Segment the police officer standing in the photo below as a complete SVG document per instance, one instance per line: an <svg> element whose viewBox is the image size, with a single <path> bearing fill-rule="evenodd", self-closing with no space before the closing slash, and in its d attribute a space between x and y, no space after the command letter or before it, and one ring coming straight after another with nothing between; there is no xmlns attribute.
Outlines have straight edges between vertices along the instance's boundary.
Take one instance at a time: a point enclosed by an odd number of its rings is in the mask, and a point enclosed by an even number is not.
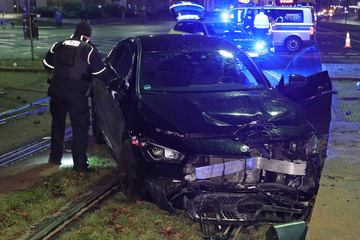
<svg viewBox="0 0 360 240"><path fill-rule="evenodd" d="M249 8L247 11L247 12L244 19L244 28L249 32L254 33L254 14L252 10L252 9Z"/></svg>
<svg viewBox="0 0 360 240"><path fill-rule="evenodd" d="M100 78L105 78L107 70L106 66L101 60L100 54L90 41L92 29L90 25L84 21L78 24L74 33L69 39L54 44L47 54L43 62L45 69L53 71L53 75L50 81L49 94L51 98L50 103L50 111L52 116L51 135L51 151L49 161L52 164L60 165L63 154L64 146L64 136L67 112L69 115L73 134L72 153L74 165L73 169L80 172L88 170L87 156L86 153L88 141L88 133L90 122L90 118L88 102L88 97L90 90L93 76Z"/></svg>
<svg viewBox="0 0 360 240"><path fill-rule="evenodd" d="M264 14L264 8L261 8L260 13L256 15L254 19L255 37L256 37L265 41L266 42L268 42L267 35L269 31L270 27L269 19L267 15Z"/></svg>

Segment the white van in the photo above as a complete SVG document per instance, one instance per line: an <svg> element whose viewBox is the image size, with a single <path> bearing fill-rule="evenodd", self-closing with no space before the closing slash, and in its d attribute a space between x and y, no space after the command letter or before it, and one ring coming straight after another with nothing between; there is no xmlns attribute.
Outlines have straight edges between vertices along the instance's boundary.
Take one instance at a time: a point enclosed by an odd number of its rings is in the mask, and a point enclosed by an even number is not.
<svg viewBox="0 0 360 240"><path fill-rule="evenodd" d="M271 25L270 32L274 46L286 47L290 51L296 51L300 50L302 46L308 45L314 43L315 39L315 22L313 9L306 7L288 7L266 6L259 6L255 7L244 7L234 8L230 10L222 16L224 21L233 21L238 23L239 25L243 26L244 22L244 18L248 9L252 9L254 11L260 12L261 8L264 8L264 13L269 17Z"/></svg>

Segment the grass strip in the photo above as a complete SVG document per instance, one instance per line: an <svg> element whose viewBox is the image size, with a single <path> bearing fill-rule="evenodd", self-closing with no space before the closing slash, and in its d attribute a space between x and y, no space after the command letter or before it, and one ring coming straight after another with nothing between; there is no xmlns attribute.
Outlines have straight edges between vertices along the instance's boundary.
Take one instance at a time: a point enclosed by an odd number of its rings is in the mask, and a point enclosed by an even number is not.
<svg viewBox="0 0 360 240"><path fill-rule="evenodd" d="M4 68L21 69L44 69L44 67L42 61L44 59L33 59L35 60L27 59L8 59L4 60L0 60L0 68Z"/></svg>
<svg viewBox="0 0 360 240"><path fill-rule="evenodd" d="M345 116L346 121L351 122L359 122L360 120L360 107L359 103L360 97L360 90L356 87L357 82L355 81L349 81L343 80L345 81L333 81L334 88L337 92L337 97L339 100L341 107L341 111Z"/></svg>

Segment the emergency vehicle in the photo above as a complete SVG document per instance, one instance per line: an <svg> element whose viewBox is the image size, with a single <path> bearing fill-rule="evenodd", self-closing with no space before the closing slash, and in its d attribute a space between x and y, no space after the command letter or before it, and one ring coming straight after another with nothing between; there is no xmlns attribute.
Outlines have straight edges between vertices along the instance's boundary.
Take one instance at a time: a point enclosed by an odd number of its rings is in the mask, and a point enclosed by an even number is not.
<svg viewBox="0 0 360 240"><path fill-rule="evenodd" d="M315 24L314 11L312 8L304 7L289 7L267 6L258 6L254 7L241 7L232 9L222 15L223 21L232 21L237 23L241 26L243 26L245 17L249 8L256 12L260 12L261 8L264 8L264 13L269 17L270 27L270 34L275 47L284 47L293 52L301 50L302 46L309 45L315 42Z"/></svg>

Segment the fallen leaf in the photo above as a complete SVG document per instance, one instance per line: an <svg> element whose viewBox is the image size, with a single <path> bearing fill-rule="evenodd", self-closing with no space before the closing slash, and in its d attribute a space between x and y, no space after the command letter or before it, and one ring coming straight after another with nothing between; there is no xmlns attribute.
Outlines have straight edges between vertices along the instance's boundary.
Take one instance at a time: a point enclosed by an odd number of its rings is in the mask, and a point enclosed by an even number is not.
<svg viewBox="0 0 360 240"><path fill-rule="evenodd" d="M23 219L27 219L28 215L27 213L20 213L22 212L19 213Z"/></svg>

